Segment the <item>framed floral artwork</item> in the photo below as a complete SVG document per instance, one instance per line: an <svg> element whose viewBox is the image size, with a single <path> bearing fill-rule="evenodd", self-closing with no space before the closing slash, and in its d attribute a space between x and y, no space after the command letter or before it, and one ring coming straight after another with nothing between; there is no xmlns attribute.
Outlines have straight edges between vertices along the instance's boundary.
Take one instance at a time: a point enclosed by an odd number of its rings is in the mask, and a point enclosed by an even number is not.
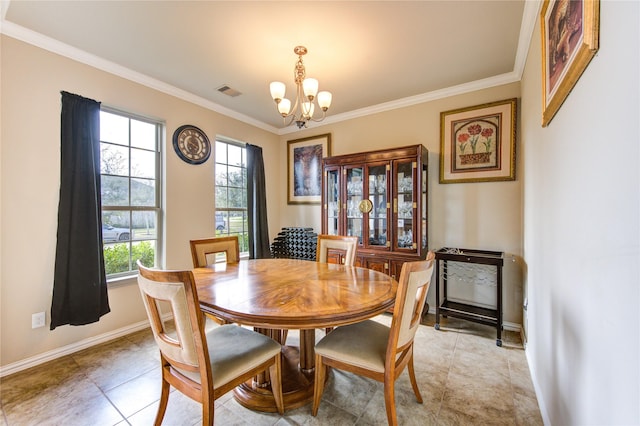
<svg viewBox="0 0 640 426"><path fill-rule="evenodd" d="M542 43L542 126L546 127L557 112L597 51L599 46L599 0L544 0L540 15Z"/></svg>
<svg viewBox="0 0 640 426"><path fill-rule="evenodd" d="M517 98L443 112L441 114L441 144L440 167L440 183L454 183L500 181L515 180L515 143Z"/></svg>
<svg viewBox="0 0 640 426"><path fill-rule="evenodd" d="M287 182L288 200L288 204L320 204L322 191L321 185L322 169L322 159L326 156L330 156L331 140L331 134L324 134L322 135L287 141L288 176Z"/></svg>

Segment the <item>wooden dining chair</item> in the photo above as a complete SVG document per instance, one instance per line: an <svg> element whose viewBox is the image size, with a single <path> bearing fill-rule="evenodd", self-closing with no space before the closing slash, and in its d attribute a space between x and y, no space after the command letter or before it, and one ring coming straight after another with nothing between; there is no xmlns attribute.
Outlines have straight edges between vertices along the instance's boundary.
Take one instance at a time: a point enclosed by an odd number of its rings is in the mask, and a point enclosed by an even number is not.
<svg viewBox="0 0 640 426"><path fill-rule="evenodd" d="M317 238L316 261L326 263L338 263L347 266L354 266L355 262L355 257L357 249L358 238L354 236L347 236L320 234ZM334 327L326 327L325 333L331 332ZM340 261L340 256L343 260Z"/></svg>
<svg viewBox="0 0 640 426"><path fill-rule="evenodd" d="M407 366L412 387L418 402L423 403L417 384L413 362L413 343L415 334L420 322L434 266L434 259L404 263L401 271L392 321L389 327L373 320L369 320L336 328L320 340L315 347L315 377L312 413L316 417L324 389L327 366L364 376L384 383L385 407L389 425L397 425L394 387L396 379Z"/></svg>
<svg viewBox="0 0 640 426"><path fill-rule="evenodd" d="M268 369L270 373L271 386L278 413L284 412L281 379L281 346L271 338L239 326L230 324L218 326L205 333L203 317L200 313L199 303L192 271L168 271L147 269L138 261L138 283L154 337L159 348L162 373L161 397L155 420L155 426L161 425L166 410L171 386L192 399L202 404L203 425L214 425L214 401L237 386ZM161 309L168 304L173 317L175 332L166 328Z"/></svg>
<svg viewBox="0 0 640 426"><path fill-rule="evenodd" d="M190 240L190 245L193 264L194 268L205 267L210 265L216 263L216 256L221 253L225 253L226 263L237 263L239 260L239 242L237 234L236 236L218 237L214 237ZM205 315L214 321L219 324L228 324L229 322L206 312Z"/></svg>
<svg viewBox="0 0 640 426"><path fill-rule="evenodd" d="M190 240L190 244L193 263L194 268L205 267L216 262L216 255L220 253L225 253L226 257L226 263L236 263L240 260L238 235L234 236L205 238L201 239Z"/></svg>
<svg viewBox="0 0 640 426"><path fill-rule="evenodd" d="M321 234L317 237L316 262L333 263L340 263L349 266L353 266L355 263L355 257L357 249L358 238L353 236L329 235ZM338 261L340 256L343 261Z"/></svg>

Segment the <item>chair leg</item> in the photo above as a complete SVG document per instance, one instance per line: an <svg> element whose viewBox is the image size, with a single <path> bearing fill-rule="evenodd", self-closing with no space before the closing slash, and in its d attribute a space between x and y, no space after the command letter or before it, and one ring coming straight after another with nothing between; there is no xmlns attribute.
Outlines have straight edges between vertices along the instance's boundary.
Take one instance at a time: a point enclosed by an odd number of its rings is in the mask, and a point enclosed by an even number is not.
<svg viewBox="0 0 640 426"><path fill-rule="evenodd" d="M170 385L163 377L162 380L161 394L159 402L159 406L154 423L155 426L160 426L164 417L167 406L170 389Z"/></svg>
<svg viewBox="0 0 640 426"><path fill-rule="evenodd" d="M329 334L334 328L335 327L329 327L325 328L325 334Z"/></svg>
<svg viewBox="0 0 640 426"><path fill-rule="evenodd" d="M385 405L387 417L388 422L389 426L398 426L397 420L395 402L395 391L394 387L395 381L392 377L385 377L384 386Z"/></svg>
<svg viewBox="0 0 640 426"><path fill-rule="evenodd" d="M415 375L414 365L413 358L413 351L412 351L410 359L408 363L408 371L412 387L416 396L416 399L418 403L423 403L423 400L420 393L417 383Z"/></svg>
<svg viewBox="0 0 640 426"><path fill-rule="evenodd" d="M314 395L313 400L312 415L316 416L318 411L320 402L322 398L326 377L326 366L323 362L322 356L316 353L315 360L315 366L314 389Z"/></svg>
<svg viewBox="0 0 640 426"><path fill-rule="evenodd" d="M278 354L275 358L275 362L274 365L270 366L270 375L271 387L277 409L279 414L284 414L284 405L282 389L282 374L281 359L282 355Z"/></svg>
<svg viewBox="0 0 640 426"><path fill-rule="evenodd" d="M202 406L202 413L203 417L202 424L204 426L214 426L214 399L213 394L209 394L207 399L203 401Z"/></svg>

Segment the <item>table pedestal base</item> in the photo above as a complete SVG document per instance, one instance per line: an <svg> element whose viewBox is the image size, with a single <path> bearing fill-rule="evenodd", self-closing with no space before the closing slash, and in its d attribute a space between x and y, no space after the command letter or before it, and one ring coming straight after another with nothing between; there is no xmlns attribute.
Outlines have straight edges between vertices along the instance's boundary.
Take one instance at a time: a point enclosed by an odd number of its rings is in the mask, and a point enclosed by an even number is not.
<svg viewBox="0 0 640 426"><path fill-rule="evenodd" d="M314 373L313 369L308 373L302 372L299 366L300 356L298 348L290 346L282 346L282 381L283 395L285 410L293 409L307 404L312 402L313 397L314 377ZM233 390L235 398L242 406L250 409L263 412L277 412L274 398L270 386L262 388L255 385L254 378Z"/></svg>

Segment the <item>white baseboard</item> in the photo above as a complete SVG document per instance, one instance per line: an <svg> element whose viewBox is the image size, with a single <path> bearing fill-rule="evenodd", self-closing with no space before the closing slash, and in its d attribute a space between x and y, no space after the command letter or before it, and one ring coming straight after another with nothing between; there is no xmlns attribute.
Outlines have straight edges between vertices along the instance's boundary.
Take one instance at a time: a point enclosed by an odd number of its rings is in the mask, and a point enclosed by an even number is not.
<svg viewBox="0 0 640 426"><path fill-rule="evenodd" d="M140 322L106 333L88 338L75 343L36 355L4 366L0 366L0 377L6 376L73 353L132 333L149 327L149 321L145 320Z"/></svg>
<svg viewBox="0 0 640 426"><path fill-rule="evenodd" d="M149 327L148 319L140 322L106 333L82 340L78 342L59 348L0 367L0 378L41 364L79 351L132 333ZM521 324L507 322L503 322L503 330L521 332ZM430 308L429 313L435 314L435 308Z"/></svg>
<svg viewBox="0 0 640 426"><path fill-rule="evenodd" d="M531 355L530 351L525 346L525 354L527 361L534 390L544 425L551 425L546 405L542 396L539 383L537 377L537 373L534 365L531 361Z"/></svg>
<svg viewBox="0 0 640 426"><path fill-rule="evenodd" d="M503 329L505 330L512 331L516 332L521 333L522 328L521 324L503 321Z"/></svg>
<svg viewBox="0 0 640 426"><path fill-rule="evenodd" d="M522 325L518 323L506 322L508 321L503 321L503 330L512 331L522 333ZM429 308L428 313L436 315L435 314L435 307L429 306Z"/></svg>

